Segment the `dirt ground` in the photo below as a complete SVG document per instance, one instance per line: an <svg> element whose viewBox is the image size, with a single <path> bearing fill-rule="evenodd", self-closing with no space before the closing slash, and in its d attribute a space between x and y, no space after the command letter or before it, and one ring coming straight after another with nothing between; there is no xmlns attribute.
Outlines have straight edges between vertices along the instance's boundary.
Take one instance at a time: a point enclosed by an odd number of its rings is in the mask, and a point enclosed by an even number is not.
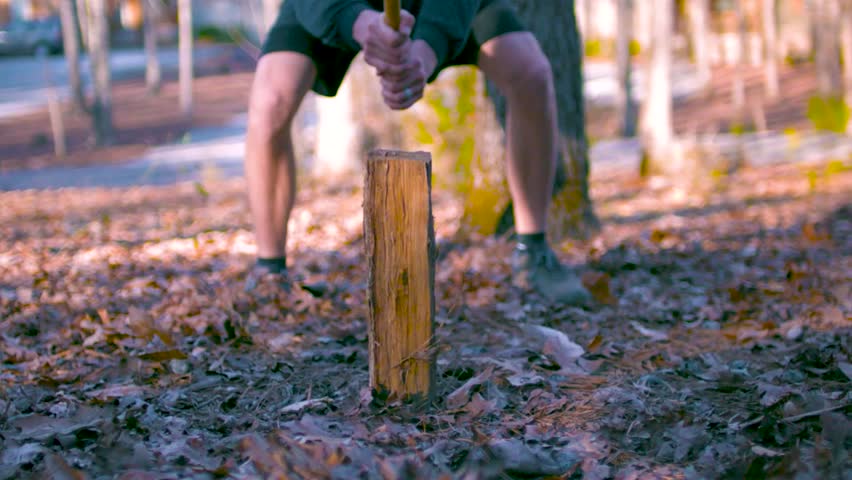
<svg viewBox="0 0 852 480"><path fill-rule="evenodd" d="M465 478L618 478L849 478L850 464L852 265L852 172L835 164L746 169L701 190L618 177L594 182L593 195L605 229L588 243L560 245L559 256L579 269L598 300L585 309L540 304L510 286L505 262L512 245L499 239L454 239L461 206L445 192L433 192L440 256L436 274L438 368L437 401L422 413L368 389L365 280L359 186L305 186L293 218L289 257L296 279L325 288L284 293L267 284L247 293L242 290L244 273L254 251L241 181L117 190L97 189L0 193L0 478L119 478L123 479L212 478Z"/></svg>
<svg viewBox="0 0 852 480"><path fill-rule="evenodd" d="M46 110L17 118L0 120L0 173L12 170L40 168L51 166L86 165L121 162L138 157L149 147L179 140L191 127L220 125L246 110L254 62L245 52L234 49L208 63L197 67L199 77L195 90L195 110L191 124L179 115L177 86L173 78L167 80L159 97L147 95L142 79L117 82L114 89L114 118L118 136L115 146L97 148L93 145L89 119L78 113L74 113L66 106L69 155L64 160L54 157L49 117ZM728 132L734 127L752 128L765 122L768 129L780 130L786 128L806 129L812 127L806 116L807 99L815 89L815 75L811 65L781 68L782 96L774 100L763 99L762 69L752 68L746 73L747 97L750 102L745 112L739 112L731 106L732 70L718 68L711 83L704 93L675 104L674 124L678 134ZM618 122L612 110L590 106L587 112L588 136L595 140L612 137L617 133Z"/></svg>

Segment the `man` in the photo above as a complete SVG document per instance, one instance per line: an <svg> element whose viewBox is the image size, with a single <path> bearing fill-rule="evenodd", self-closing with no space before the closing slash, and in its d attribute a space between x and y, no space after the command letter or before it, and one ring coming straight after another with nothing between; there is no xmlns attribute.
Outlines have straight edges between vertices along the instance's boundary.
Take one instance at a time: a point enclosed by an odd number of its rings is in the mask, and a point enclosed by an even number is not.
<svg viewBox="0 0 852 480"><path fill-rule="evenodd" d="M365 61L375 69L386 105L395 110L407 109L423 96L424 89L443 69L455 65L476 64L507 98L507 177L512 196L518 243L511 260L516 284L556 302L578 305L589 301L590 296L575 274L560 264L545 239L547 213L555 171L557 132L555 95L551 67L533 35L524 29L506 0L403 0L400 32L386 26L381 12L383 0L286 0L264 44L250 98L246 153L246 174L259 256L246 284L249 289L265 278L286 284L286 257L287 225L295 197L295 162L291 134L292 120L308 89L325 96L335 95L355 54L363 49Z"/></svg>

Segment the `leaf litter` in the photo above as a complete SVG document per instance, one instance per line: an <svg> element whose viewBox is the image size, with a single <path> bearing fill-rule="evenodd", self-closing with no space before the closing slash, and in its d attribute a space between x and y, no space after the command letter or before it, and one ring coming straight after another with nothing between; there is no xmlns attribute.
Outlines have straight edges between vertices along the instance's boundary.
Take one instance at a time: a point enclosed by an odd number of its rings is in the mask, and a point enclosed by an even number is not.
<svg viewBox="0 0 852 480"><path fill-rule="evenodd" d="M585 309L538 304L511 288L506 262L512 244L501 239L456 237L459 204L443 191L433 192L441 254L436 274L438 378L435 404L424 411L369 388L364 270L358 188L305 188L292 220L291 263L298 288L285 293L271 284L243 292L244 275L254 250L241 181L228 181L180 186L0 193L0 473L0 478L483 478L839 478L850 469L850 322L852 226L848 172L812 187L796 169L781 166L742 172L723 191L686 195L655 185L619 196L625 178L596 182L593 191L605 230L585 245L564 245L559 255L578 265L598 304Z"/></svg>

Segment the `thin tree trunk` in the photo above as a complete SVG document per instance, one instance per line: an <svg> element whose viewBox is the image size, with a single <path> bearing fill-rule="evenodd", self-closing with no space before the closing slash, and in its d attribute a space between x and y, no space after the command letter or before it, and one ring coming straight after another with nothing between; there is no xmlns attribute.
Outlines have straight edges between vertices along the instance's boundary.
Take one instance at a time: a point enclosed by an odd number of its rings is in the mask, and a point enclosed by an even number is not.
<svg viewBox="0 0 852 480"><path fill-rule="evenodd" d="M191 120L193 107L193 35L192 12L192 0L178 0L179 42L179 78L180 108L182 113L187 120Z"/></svg>
<svg viewBox="0 0 852 480"><path fill-rule="evenodd" d="M821 95L828 97L838 97L843 95L843 83L840 62L839 41L840 33L839 28L840 10L838 0L816 0L816 7L814 19L816 26L816 43L815 47L818 83L818 89Z"/></svg>
<svg viewBox="0 0 852 480"><path fill-rule="evenodd" d="M72 97L74 108L78 111L83 112L87 111L86 100L80 70L80 53L79 30L75 3L74 0L59 0L58 4L62 29L64 52L66 60L68 72L68 82Z"/></svg>
<svg viewBox="0 0 852 480"><path fill-rule="evenodd" d="M707 81L712 76L709 48L710 15L709 4L708 0L689 0L688 7L688 15L690 23L691 43L694 60L702 80Z"/></svg>
<svg viewBox="0 0 852 480"><path fill-rule="evenodd" d="M315 102L317 119L315 153L315 162L312 168L319 176L341 176L358 172L362 165L360 148L362 137L360 133L360 125L356 118L355 77L368 67L359 57L352 65L348 74L335 97L330 97L317 96Z"/></svg>
<svg viewBox="0 0 852 480"><path fill-rule="evenodd" d="M589 192L588 180L589 172L588 142L586 137L582 73L583 47L578 29L574 0L559 2L548 0L511 0L523 23L537 38L553 69L558 108L559 150L554 201L550 223L552 238L558 239L568 236L581 238L599 230L599 221L594 212ZM488 81L488 91L494 103L501 124L505 128L505 101L494 84ZM510 224L512 204L504 212L497 234L504 233Z"/></svg>
<svg viewBox="0 0 852 480"><path fill-rule="evenodd" d="M778 57L777 12L777 0L763 0L762 19L763 17L765 77L768 97L773 99L778 97L779 91Z"/></svg>
<svg viewBox="0 0 852 480"><path fill-rule="evenodd" d="M582 29L581 36L584 44L594 38L594 21L592 13L593 11L595 0L584 0L583 9L584 13L583 20L584 24ZM568 8L566 5L562 8Z"/></svg>
<svg viewBox="0 0 852 480"><path fill-rule="evenodd" d="M744 110L745 102L745 85L744 70L748 64L748 57L749 53L748 42L746 17L742 4L737 4L735 8L737 22L738 42L740 49L738 56L738 61L735 67L735 72L733 80L732 97L732 103L740 116Z"/></svg>
<svg viewBox="0 0 852 480"><path fill-rule="evenodd" d="M78 25L80 30L81 38L84 43L83 50L88 51L89 33L89 18L88 11L89 9L88 0L71 0L75 2Z"/></svg>
<svg viewBox="0 0 852 480"><path fill-rule="evenodd" d="M632 36L634 15L633 0L618 0L618 27L616 43L616 55L618 86L617 100L618 116L621 120L621 134L625 137L636 136L636 108L632 92L632 70L630 44Z"/></svg>
<svg viewBox="0 0 852 480"><path fill-rule="evenodd" d="M146 56L146 85L148 92L154 94L159 93L162 82L162 77L160 64L158 54L158 25L160 18L160 9L159 0L142 0L142 4L144 19L144 45Z"/></svg>
<svg viewBox="0 0 852 480"><path fill-rule="evenodd" d="M672 68L673 54L672 50L673 24L673 0L651 0L653 4L653 13L651 51L651 56L646 87L646 99L643 109L640 127L644 153L640 174L665 173L676 168L669 157L670 147L674 137L672 119Z"/></svg>
<svg viewBox="0 0 852 480"><path fill-rule="evenodd" d="M846 101L847 107L852 108L852 0L847 0L843 6L842 23L842 50L845 82L846 86ZM847 133L852 134L852 120L847 123Z"/></svg>
<svg viewBox="0 0 852 480"><path fill-rule="evenodd" d="M87 0L88 48L94 88L94 99L91 110L97 145L107 145L112 143L114 139L114 134L112 122L111 87L111 74L109 62L109 29L106 5L106 0Z"/></svg>
<svg viewBox="0 0 852 480"><path fill-rule="evenodd" d="M281 0L263 0L263 14L265 33L271 28L275 21L279 12L281 4Z"/></svg>

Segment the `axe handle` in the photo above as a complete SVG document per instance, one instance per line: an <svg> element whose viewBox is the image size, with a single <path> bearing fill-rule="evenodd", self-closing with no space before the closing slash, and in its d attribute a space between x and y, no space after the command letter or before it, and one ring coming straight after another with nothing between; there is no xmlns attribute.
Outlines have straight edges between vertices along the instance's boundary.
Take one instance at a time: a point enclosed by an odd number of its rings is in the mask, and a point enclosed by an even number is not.
<svg viewBox="0 0 852 480"><path fill-rule="evenodd" d="M400 26L400 0L384 0L384 15L386 24L395 30L399 30Z"/></svg>

